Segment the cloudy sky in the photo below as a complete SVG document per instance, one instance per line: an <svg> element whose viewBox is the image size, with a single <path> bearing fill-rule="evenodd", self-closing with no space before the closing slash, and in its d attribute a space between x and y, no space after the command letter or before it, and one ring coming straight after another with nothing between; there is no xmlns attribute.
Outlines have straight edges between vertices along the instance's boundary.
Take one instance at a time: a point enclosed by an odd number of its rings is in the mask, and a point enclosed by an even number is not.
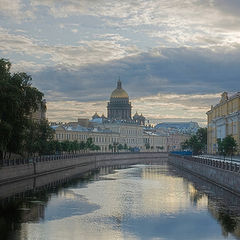
<svg viewBox="0 0 240 240"><path fill-rule="evenodd" d="M63 121L74 120L79 117L91 117L95 111L106 114L106 104L119 76L122 80L124 89L128 92L133 106L133 112L142 113L153 122L168 121L197 121L203 126L206 122L206 112L212 104L216 104L222 91L233 93L239 91L240 61L240 0L81 0L0 0L0 57L9 59L13 65L12 71L23 71L32 75L34 85L44 92L48 105L48 117L50 121Z"/></svg>

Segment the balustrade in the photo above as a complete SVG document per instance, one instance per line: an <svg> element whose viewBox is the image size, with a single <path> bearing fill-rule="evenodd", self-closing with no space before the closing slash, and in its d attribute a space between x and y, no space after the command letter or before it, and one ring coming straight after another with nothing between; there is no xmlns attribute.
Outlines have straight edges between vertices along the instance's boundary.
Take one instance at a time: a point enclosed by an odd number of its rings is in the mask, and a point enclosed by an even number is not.
<svg viewBox="0 0 240 240"><path fill-rule="evenodd" d="M234 163L221 160L217 160L206 158L199 158L191 156L182 156L174 155L170 154L169 156L174 156L174 157L176 160L180 158L187 160L197 162L195 163L199 163L210 166L223 169L224 170L240 173L240 164L238 163Z"/></svg>

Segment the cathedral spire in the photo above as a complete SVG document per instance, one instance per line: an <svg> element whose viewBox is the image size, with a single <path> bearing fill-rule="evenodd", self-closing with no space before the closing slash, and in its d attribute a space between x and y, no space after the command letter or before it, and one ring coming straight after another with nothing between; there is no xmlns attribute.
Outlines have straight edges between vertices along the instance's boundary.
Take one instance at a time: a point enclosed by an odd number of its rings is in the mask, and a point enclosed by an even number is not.
<svg viewBox="0 0 240 240"><path fill-rule="evenodd" d="M122 88L122 84L120 80L120 76L117 83L117 88L120 89Z"/></svg>

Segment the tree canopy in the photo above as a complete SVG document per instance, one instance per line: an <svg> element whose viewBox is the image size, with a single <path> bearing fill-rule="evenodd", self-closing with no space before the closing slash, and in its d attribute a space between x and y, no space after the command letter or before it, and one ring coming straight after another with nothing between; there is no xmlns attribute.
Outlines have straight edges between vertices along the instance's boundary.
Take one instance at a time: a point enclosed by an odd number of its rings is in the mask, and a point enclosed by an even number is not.
<svg viewBox="0 0 240 240"><path fill-rule="evenodd" d="M218 148L218 152L220 155L227 156L232 156L237 150L237 143L235 139L234 139L232 135L229 135L224 138L222 139L217 139Z"/></svg>
<svg viewBox="0 0 240 240"><path fill-rule="evenodd" d="M36 146L26 146L32 139L33 135L31 136L29 135L31 130L33 130L33 124L30 118L30 114L38 109L39 104L43 104L43 93L36 88L32 86L32 78L27 74L23 72L13 73L10 72L11 68L11 64L8 60L4 59L0 59L0 133L0 159L2 159L6 152L22 154L25 150L33 151ZM40 128L43 124L39 126Z"/></svg>
<svg viewBox="0 0 240 240"><path fill-rule="evenodd" d="M188 149L192 151L194 155L195 154L200 154L206 151L207 141L207 128L199 128L195 135L191 136L190 139L189 139L182 143L182 148L184 149Z"/></svg>

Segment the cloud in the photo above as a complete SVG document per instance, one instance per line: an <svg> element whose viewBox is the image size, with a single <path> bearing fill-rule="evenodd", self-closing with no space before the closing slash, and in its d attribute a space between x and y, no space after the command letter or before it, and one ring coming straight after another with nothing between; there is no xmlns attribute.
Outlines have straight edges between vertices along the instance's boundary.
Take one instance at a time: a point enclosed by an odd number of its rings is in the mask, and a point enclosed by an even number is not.
<svg viewBox="0 0 240 240"><path fill-rule="evenodd" d="M239 3L235 0L231 0L227 2L222 0L174 0L170 1L166 0L151 0L147 1L143 0L135 1L131 0L113 1L105 0L99 1L75 0L63 1L59 2L54 0L44 0L40 1L32 1L31 4L35 7L46 6L50 14L56 18L66 18L74 16L89 16L98 18L96 25L103 27L98 23L104 21L104 27L112 28L112 27L128 31L131 29L132 32L141 32L159 40L161 44L172 44L173 47L180 46L201 46L210 47L214 45L223 46L231 46L232 33L237 30L239 31L240 22L239 11ZM239 42L237 37L233 40ZM210 40L205 41L207 38Z"/></svg>
<svg viewBox="0 0 240 240"><path fill-rule="evenodd" d="M26 5L20 0L9 1L7 0L0 0L0 11L3 16L9 16L13 17L16 21L19 21L25 19L33 19L34 17L33 11L28 9L26 9Z"/></svg>
<svg viewBox="0 0 240 240"><path fill-rule="evenodd" d="M6 55L13 53L28 56L36 56L48 59L45 63L45 66L61 66L65 68L71 69L85 65L90 64L97 63L101 63L114 60L123 58L127 56L132 56L138 54L140 51L136 46L132 45L124 45L119 42L126 40L119 35L110 35L110 38L105 40L104 39L100 40L85 41L83 40L78 42L77 45L57 45L53 46L47 45L40 41L20 34L15 34L9 33L7 29L0 28L0 50ZM28 71L29 69L24 70Z"/></svg>
<svg viewBox="0 0 240 240"><path fill-rule="evenodd" d="M73 17L81 17L81 19L91 19L92 24L97 28L103 28L111 30L118 30L131 31L132 37L140 31L145 37L149 36L155 44L170 45L173 47L186 46L204 46L210 48L214 46L232 47L234 43L240 43L239 37L240 19L239 12L240 8L238 0L231 0L227 1L221 0L174 0L170 1L166 0L151 0L147 1L143 0L136 1L130 0L115 1L103 0L99 1L95 0L90 1L86 0L63 0L59 1L53 0L47 0L35 1L31 0L26 2L18 0L11 4L6 2L6 0L1 0L0 11L5 14L20 18L40 17L44 8L44 14L48 13L48 19L51 15L57 19L69 19ZM64 24L62 22L59 27L64 28ZM72 29L76 34L76 28ZM23 9L27 9L24 13Z"/></svg>
<svg viewBox="0 0 240 240"><path fill-rule="evenodd" d="M199 108L201 113L207 109L205 103L206 99L204 94L213 94L225 91L235 92L239 91L240 37L240 5L238 0L147 0L121 0L90 0L43 0L39 1L29 0L18 0L10 2L5 0L0 0L1 25L0 30L0 51L2 57L9 58L13 65L13 71L24 71L33 75L34 84L44 92L48 101L52 103L66 101L70 104L101 102L109 98L109 93L114 89L118 75L122 79L124 87L128 92L133 102L137 99L136 106L140 103L149 107L150 117L154 120L154 113L159 118L173 119L182 118L183 113L177 109L186 109L187 118L203 119L202 115L197 117ZM170 110L164 114L156 112L157 108L151 105L151 101L159 108ZM172 97L176 96L179 105L172 104L170 98L165 102L166 96ZM186 106L189 101L189 95L197 108ZM198 97L195 104L193 93ZM198 105L202 101L204 108ZM95 105L90 105L93 111ZM187 99L183 102L185 94ZM79 108L85 108L82 104ZM204 99L200 98L203 93ZM164 99L161 94L165 94Z"/></svg>
<svg viewBox="0 0 240 240"><path fill-rule="evenodd" d="M22 60L15 63L15 62L12 63L12 67L11 71L14 72L26 72L26 70L31 73L33 73L39 71L39 70L44 68L46 66L43 64L38 63L31 61L26 61Z"/></svg>
<svg viewBox="0 0 240 240"><path fill-rule="evenodd" d="M158 123L162 121L198 121L202 125L206 125L206 112L210 109L210 105L217 103L220 97L220 93L215 94L207 94L203 95L187 94L162 94L154 95L146 97L131 99L133 107L133 114L137 111L145 116L152 123ZM106 98L105 101L91 101L87 102L73 101L50 101L47 103L48 111L48 117L50 121L61 121L65 122L70 121L76 121L77 118L90 118L96 111L100 114L104 113L106 116L106 109L108 98ZM110 91L108 94L110 95Z"/></svg>
<svg viewBox="0 0 240 240"><path fill-rule="evenodd" d="M240 74L239 66L240 62L240 54L239 50L225 53L220 53L204 49L191 49L187 48L167 49L155 49L157 53L153 55L154 48L151 53L141 53L137 55L116 60L105 62L101 64L91 64L80 67L76 70L72 70L61 68L49 67L33 74L35 84L44 91L49 99L55 99L62 100L62 98L77 101L99 101L108 98L110 91L115 88L117 78L120 76L124 87L132 98L145 97L162 93L191 94L209 94L222 92L224 91L235 92L239 90L238 77ZM57 95L52 95L51 91L59 94Z"/></svg>

